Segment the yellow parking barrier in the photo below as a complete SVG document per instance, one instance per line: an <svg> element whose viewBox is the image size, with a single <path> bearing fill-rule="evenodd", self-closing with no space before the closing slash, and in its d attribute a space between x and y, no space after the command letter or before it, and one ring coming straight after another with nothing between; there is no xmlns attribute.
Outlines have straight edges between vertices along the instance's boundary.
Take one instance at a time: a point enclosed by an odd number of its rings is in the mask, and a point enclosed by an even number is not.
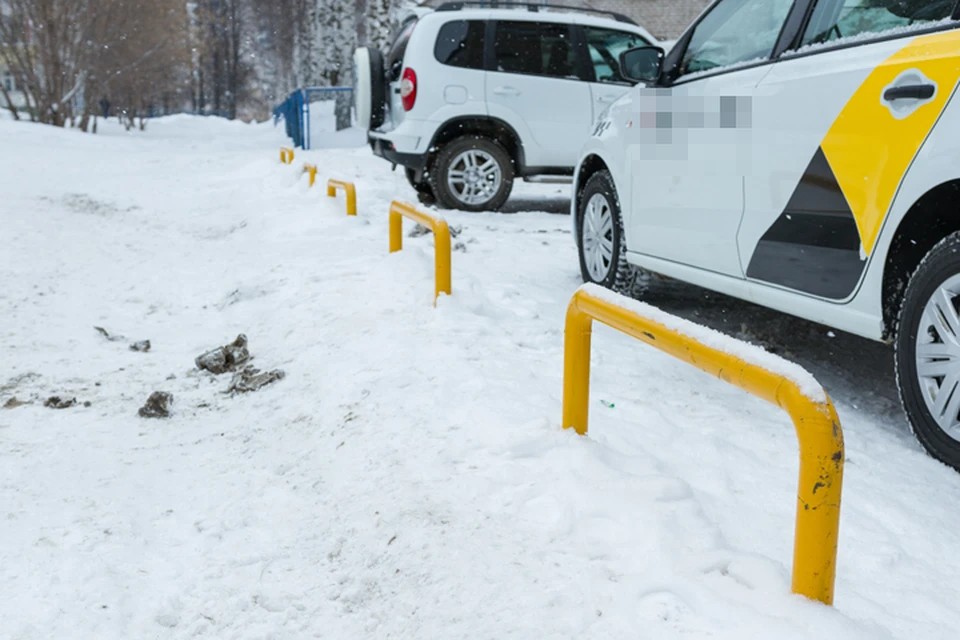
<svg viewBox="0 0 960 640"><path fill-rule="evenodd" d="M392 201L389 212L389 249L391 253L402 250L402 218L406 217L432 229L435 239L435 295L434 304L441 293L451 296L451 247L449 227L445 220L434 218L419 211L410 204L397 201Z"/></svg>
<svg viewBox="0 0 960 640"><path fill-rule="evenodd" d="M285 147L280 147L280 160L282 163L291 164L294 159L294 153L293 149Z"/></svg>
<svg viewBox="0 0 960 640"><path fill-rule="evenodd" d="M303 172L309 173L309 186L312 187L315 182L317 171L317 167L314 165L309 163L305 163L303 168Z"/></svg>
<svg viewBox="0 0 960 640"><path fill-rule="evenodd" d="M353 183L330 179L327 184L327 195L330 197L336 197L336 193L337 189L341 189L345 192L346 200L346 214L349 216L357 216L356 193L355 186Z"/></svg>
<svg viewBox="0 0 960 640"><path fill-rule="evenodd" d="M805 395L797 383L756 363L706 345L693 338L642 315L642 309L632 300L592 285L585 285L571 298L566 315L564 357L563 428L574 428L579 435L587 434L592 321L597 320L784 409L792 417L799 443L799 467L792 578L792 592L832 606L834 593L844 452L842 429L832 402L824 391L825 402L818 402ZM611 301L621 298L631 309Z"/></svg>

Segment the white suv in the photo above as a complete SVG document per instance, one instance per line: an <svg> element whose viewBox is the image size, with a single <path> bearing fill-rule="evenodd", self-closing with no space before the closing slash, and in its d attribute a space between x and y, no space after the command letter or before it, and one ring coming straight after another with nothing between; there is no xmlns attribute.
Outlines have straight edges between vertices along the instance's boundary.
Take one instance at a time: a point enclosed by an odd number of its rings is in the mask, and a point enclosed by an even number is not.
<svg viewBox="0 0 960 640"><path fill-rule="evenodd" d="M500 9L466 8L473 3L455 2L412 16L402 27L385 57L378 50L362 46L354 55L354 97L359 125L368 129L368 139L375 154L405 168L409 181L424 201L471 211L496 210L508 199L515 176L534 181L552 175L570 181L582 145L602 111L633 85L619 74L619 54L633 47L659 44L647 31L617 13L608 18L570 10L555 10L540 4L522 4Z"/></svg>
<svg viewBox="0 0 960 640"><path fill-rule="evenodd" d="M931 455L960 470L960 102L955 95L960 77L960 9L957 0L717 0L681 37L668 55L654 48L632 49L621 56L623 74L640 82L609 109L584 147L574 180L573 221L584 280L624 289L640 268L722 292L871 339L892 342L900 397L915 435Z"/></svg>

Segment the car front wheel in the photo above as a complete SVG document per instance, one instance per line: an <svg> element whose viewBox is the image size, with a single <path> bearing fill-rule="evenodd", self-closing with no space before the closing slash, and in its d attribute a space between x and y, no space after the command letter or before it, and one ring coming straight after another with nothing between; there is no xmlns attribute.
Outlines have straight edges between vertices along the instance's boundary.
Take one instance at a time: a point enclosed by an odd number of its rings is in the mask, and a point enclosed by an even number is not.
<svg viewBox="0 0 960 640"><path fill-rule="evenodd" d="M600 171L589 178L584 187L578 206L577 229L581 274L584 282L594 283L625 294L630 294L638 270L626 261L626 246L619 200L610 174L606 171Z"/></svg>
<svg viewBox="0 0 960 640"><path fill-rule="evenodd" d="M931 456L960 471L960 233L954 233L936 245L926 256L909 281L903 299L895 345L895 359L898 389L903 406L915 436Z"/></svg>

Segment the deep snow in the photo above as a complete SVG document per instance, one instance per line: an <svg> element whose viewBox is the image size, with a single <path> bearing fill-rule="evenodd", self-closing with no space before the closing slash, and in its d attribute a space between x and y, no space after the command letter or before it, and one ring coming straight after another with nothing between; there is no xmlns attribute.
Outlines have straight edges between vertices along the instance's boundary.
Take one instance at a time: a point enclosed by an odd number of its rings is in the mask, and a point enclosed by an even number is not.
<svg viewBox="0 0 960 640"><path fill-rule="evenodd" d="M443 214L459 232L453 257L453 295L432 306L432 237L407 238L401 253L387 252L387 208L391 197L413 198L402 174L361 148L301 152L291 167L277 162L283 129L185 116L154 120L143 134L104 125L96 136L0 120L0 595L0 637L21 638L757 638L953 638L960 623L960 517L955 513L960 477L921 453L901 422L855 407L875 390L847 379L838 393L827 383L844 426L847 452L835 608L813 604L789 593L797 460L793 426L781 411L603 326L594 328L590 436L559 429L564 310L580 281L562 187L521 185L510 209L517 214ZM230 377L195 372L193 357L245 332L258 368L286 370L286 378L248 396L224 396ZM360 216L347 219L341 198L327 199L321 182L330 176L356 181ZM155 389L175 394L174 415L165 421L139 418L136 410ZM685 291L694 309L738 310L748 323L753 306ZM54 393L92 403L61 410L41 406ZM321 168L312 190L300 170L305 158ZM812 329L803 340L852 344ZM150 338L149 353L130 352L127 343ZM94 325L128 339L109 343ZM13 395L32 404L1 408Z"/></svg>

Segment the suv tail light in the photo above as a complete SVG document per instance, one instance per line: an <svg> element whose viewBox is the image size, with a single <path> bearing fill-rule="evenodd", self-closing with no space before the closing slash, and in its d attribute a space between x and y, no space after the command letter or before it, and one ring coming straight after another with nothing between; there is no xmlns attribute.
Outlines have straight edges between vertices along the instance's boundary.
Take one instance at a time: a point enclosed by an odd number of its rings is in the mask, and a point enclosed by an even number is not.
<svg viewBox="0 0 960 640"><path fill-rule="evenodd" d="M405 111L410 111L413 107L415 103L417 94L417 79L416 74L413 69L408 67L403 71L400 88L401 88L401 94L402 104Z"/></svg>

